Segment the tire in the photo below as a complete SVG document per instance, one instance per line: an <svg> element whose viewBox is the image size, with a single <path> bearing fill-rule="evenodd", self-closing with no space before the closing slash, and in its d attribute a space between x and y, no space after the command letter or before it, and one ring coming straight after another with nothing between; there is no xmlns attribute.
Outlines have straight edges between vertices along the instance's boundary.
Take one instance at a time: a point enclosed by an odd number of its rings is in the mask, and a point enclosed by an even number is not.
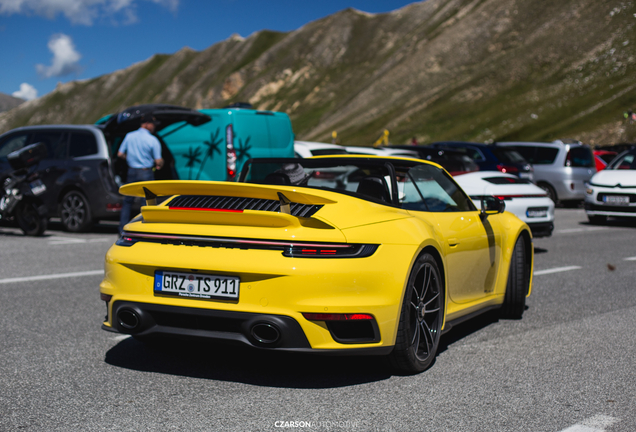
<svg viewBox="0 0 636 432"><path fill-rule="evenodd" d="M59 213L64 230L72 232L82 232L86 231L92 227L93 223L90 207L87 200L82 193L75 191L70 191L64 195L60 203Z"/></svg>
<svg viewBox="0 0 636 432"><path fill-rule="evenodd" d="M393 368L402 373L412 374L424 371L431 365L436 355L440 339L444 313L444 286L437 263L430 254L424 254L415 261L409 278L401 309L395 347L389 356L389 360Z"/></svg>
<svg viewBox="0 0 636 432"><path fill-rule="evenodd" d="M599 215L587 215L589 223L596 225L602 225L606 224L608 219L607 216Z"/></svg>
<svg viewBox="0 0 636 432"><path fill-rule="evenodd" d="M547 194L550 199L556 204L558 200L558 198L556 192L552 186L546 183L538 183L537 186L544 190Z"/></svg>
<svg viewBox="0 0 636 432"><path fill-rule="evenodd" d="M34 236L41 236L46 230L48 223L47 217L39 214L37 206L35 203L28 201L21 201L17 206L15 212L15 218L18 225L25 235Z"/></svg>
<svg viewBox="0 0 636 432"><path fill-rule="evenodd" d="M516 319L520 319L525 309L525 300L528 292L529 284L529 277L526 265L526 257L525 238L521 235L517 241L511 259L504 302L501 309L501 315L503 318Z"/></svg>

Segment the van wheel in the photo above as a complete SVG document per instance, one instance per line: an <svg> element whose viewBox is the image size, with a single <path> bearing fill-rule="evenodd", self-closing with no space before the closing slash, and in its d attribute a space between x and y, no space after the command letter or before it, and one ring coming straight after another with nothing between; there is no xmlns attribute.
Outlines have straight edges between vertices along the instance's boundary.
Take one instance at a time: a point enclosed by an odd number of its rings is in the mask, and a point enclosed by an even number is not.
<svg viewBox="0 0 636 432"><path fill-rule="evenodd" d="M83 232L89 230L93 223L90 207L87 200L82 193L75 191L69 191L63 198L60 204L60 208L59 212L64 230L72 232Z"/></svg>
<svg viewBox="0 0 636 432"><path fill-rule="evenodd" d="M538 183L537 186L544 190L547 194L550 199L556 204L558 200L558 198L556 192L552 186L546 183Z"/></svg>

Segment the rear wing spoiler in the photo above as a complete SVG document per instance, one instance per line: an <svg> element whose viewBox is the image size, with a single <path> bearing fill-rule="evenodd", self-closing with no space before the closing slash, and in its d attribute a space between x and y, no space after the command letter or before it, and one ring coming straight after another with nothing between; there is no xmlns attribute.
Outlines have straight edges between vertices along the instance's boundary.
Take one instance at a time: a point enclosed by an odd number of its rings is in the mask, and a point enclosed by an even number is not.
<svg viewBox="0 0 636 432"><path fill-rule="evenodd" d="M120 193L130 196L145 197L148 204L141 209L145 222L173 223L195 223L229 225L278 227L293 226L309 226L315 228L334 228L316 220L312 221L294 216L290 210L293 203L314 206L320 206L338 202L330 197L335 192L298 188L294 186L279 186L239 183L204 181L176 181L152 181L132 183L120 187ZM222 209L209 209L213 211L199 211L205 209L197 208L178 208L167 206L157 206L157 197L176 195L217 196L254 199L275 200L280 202L280 212L247 210L228 213ZM301 193L298 189L303 189Z"/></svg>
<svg viewBox="0 0 636 432"><path fill-rule="evenodd" d="M334 204L336 195L334 192L307 189L294 186L264 185L241 183L210 181L180 180L170 180L166 181L151 181L131 183L121 186L119 190L121 194L129 196L145 197L148 201L160 196L187 195L213 195L280 200L279 192L283 193L290 201L301 204L316 205Z"/></svg>

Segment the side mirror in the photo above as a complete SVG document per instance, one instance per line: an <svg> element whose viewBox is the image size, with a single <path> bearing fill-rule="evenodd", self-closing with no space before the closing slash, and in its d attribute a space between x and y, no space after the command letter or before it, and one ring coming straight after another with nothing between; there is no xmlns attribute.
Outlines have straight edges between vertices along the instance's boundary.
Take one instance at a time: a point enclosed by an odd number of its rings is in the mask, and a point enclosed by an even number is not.
<svg viewBox="0 0 636 432"><path fill-rule="evenodd" d="M504 200L494 196L486 196L481 198L481 214L484 216L497 214L505 212L505 204Z"/></svg>

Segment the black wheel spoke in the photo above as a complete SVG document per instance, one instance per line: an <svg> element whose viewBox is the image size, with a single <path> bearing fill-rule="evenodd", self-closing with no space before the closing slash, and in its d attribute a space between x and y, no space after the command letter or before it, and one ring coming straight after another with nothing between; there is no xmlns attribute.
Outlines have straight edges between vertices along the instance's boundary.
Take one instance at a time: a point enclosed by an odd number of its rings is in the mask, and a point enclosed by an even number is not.
<svg viewBox="0 0 636 432"><path fill-rule="evenodd" d="M427 345L430 348L426 351L430 351L434 345L434 343L432 333L429 327L425 321L422 321L423 326L422 331L424 333Z"/></svg>
<svg viewBox="0 0 636 432"><path fill-rule="evenodd" d="M423 291L420 297L420 300L423 301L427 294L429 289L432 272L430 266L428 266L428 265L424 267L424 276L423 287Z"/></svg>
<svg viewBox="0 0 636 432"><path fill-rule="evenodd" d="M428 306L430 303L434 301L439 297L439 293L436 293L431 299L424 303L425 306Z"/></svg>
<svg viewBox="0 0 636 432"><path fill-rule="evenodd" d="M413 339L410 344L415 347L415 353L417 354L418 349L420 340L420 332L421 334L420 326L416 324Z"/></svg>

